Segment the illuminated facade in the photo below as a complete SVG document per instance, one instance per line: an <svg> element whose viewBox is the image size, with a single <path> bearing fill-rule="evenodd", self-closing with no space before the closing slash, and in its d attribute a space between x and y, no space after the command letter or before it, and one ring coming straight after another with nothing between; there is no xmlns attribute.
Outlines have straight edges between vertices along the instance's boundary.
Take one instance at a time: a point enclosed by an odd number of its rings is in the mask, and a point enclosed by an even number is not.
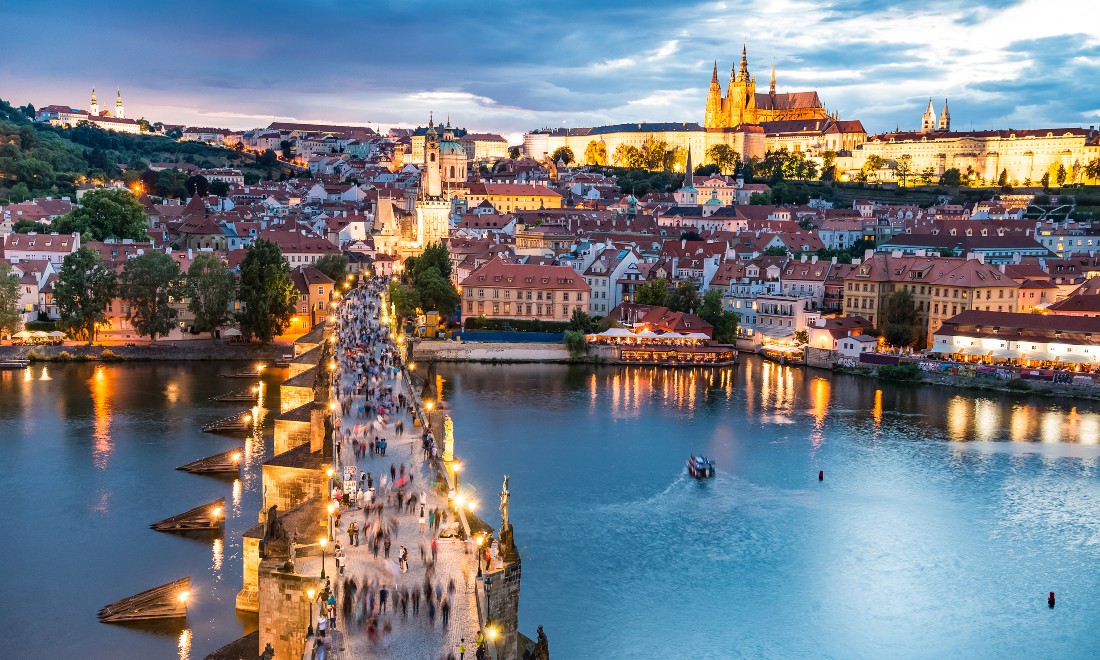
<svg viewBox="0 0 1100 660"><path fill-rule="evenodd" d="M749 72L747 58L747 48L743 48L739 69L732 69L726 92L723 96L718 77L717 63L715 63L706 103L704 127L708 129L732 128L745 124L761 124L767 122L797 120L823 120L830 118L817 93L813 91L786 93L776 93L775 69L773 65L768 93L756 93L756 80Z"/></svg>

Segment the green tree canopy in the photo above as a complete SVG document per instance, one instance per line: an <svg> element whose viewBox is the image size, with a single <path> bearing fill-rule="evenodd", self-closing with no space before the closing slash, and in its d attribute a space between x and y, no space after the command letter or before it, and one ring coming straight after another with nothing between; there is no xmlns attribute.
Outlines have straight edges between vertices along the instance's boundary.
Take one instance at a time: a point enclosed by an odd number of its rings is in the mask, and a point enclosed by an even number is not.
<svg viewBox="0 0 1100 660"><path fill-rule="evenodd" d="M193 261L187 272L184 289L189 310L195 318L193 329L199 332L210 331L212 338L217 330L230 319L229 304L233 299L236 283L226 264L214 254L200 252Z"/></svg>
<svg viewBox="0 0 1100 660"><path fill-rule="evenodd" d="M567 146L561 146L554 150L551 156L551 160L554 162L561 162L568 165L575 161L575 155L571 148Z"/></svg>
<svg viewBox="0 0 1100 660"><path fill-rule="evenodd" d="M426 311L438 311L445 319L453 316L455 307L459 306L460 300L459 294L450 280L439 273L434 265L422 271L417 275L413 285L419 297L421 308Z"/></svg>
<svg viewBox="0 0 1100 660"><path fill-rule="evenodd" d="M438 274L445 278L450 278L452 272L448 249L442 242L428 246L419 256L406 258L403 276L407 284L413 284L423 272L434 267Z"/></svg>
<svg viewBox="0 0 1100 660"><path fill-rule="evenodd" d="M962 176L960 170L957 168L949 168L940 176L940 185L947 187L959 187L962 183Z"/></svg>
<svg viewBox="0 0 1100 660"><path fill-rule="evenodd" d="M686 312L691 312L699 308L701 300L696 286L694 282L689 280L684 280L679 282L675 288L670 292L668 300L668 308L673 311Z"/></svg>
<svg viewBox="0 0 1100 660"><path fill-rule="evenodd" d="M741 163L741 155L729 145L725 144L714 144L707 148L705 154L707 159L719 167L720 172L728 175L734 173Z"/></svg>
<svg viewBox="0 0 1100 660"><path fill-rule="evenodd" d="M389 297L394 306L396 314L402 318L407 318L414 315L420 306L420 302L419 295L416 290L409 286L395 282L389 284Z"/></svg>
<svg viewBox="0 0 1100 660"><path fill-rule="evenodd" d="M270 342L287 328L294 311L299 295L290 276L290 269L277 244L263 239L257 239L249 247L240 267L239 298L243 309L236 315L243 336L247 339L255 337L263 343Z"/></svg>
<svg viewBox="0 0 1100 660"><path fill-rule="evenodd" d="M350 260L342 254L326 254L319 259L312 265L339 284L342 284L347 275L346 271Z"/></svg>
<svg viewBox="0 0 1100 660"><path fill-rule="evenodd" d="M115 296L117 285L115 272L106 267L99 253L86 247L81 247L63 260L54 291L54 299L61 317L59 324L76 340L94 341L96 334L96 325L106 320L106 311Z"/></svg>
<svg viewBox="0 0 1100 660"><path fill-rule="evenodd" d="M178 311L170 305L169 299L179 280L179 264L168 255L159 251L149 251L127 261L119 278L119 295L129 306L127 318L140 335L147 336L155 342L158 336L166 336L172 328Z"/></svg>
<svg viewBox="0 0 1100 660"><path fill-rule="evenodd" d="M221 197L226 197L230 187L226 181L222 180L211 181L209 185L209 193Z"/></svg>
<svg viewBox="0 0 1100 660"><path fill-rule="evenodd" d="M601 141L592 140L588 144L585 150L585 160L586 164L596 166L607 166L607 151L606 144Z"/></svg>
<svg viewBox="0 0 1100 660"><path fill-rule="evenodd" d="M645 167L645 158L640 150L632 145L624 144L620 144L613 153L612 158L613 163L617 166L633 169L639 169Z"/></svg>
<svg viewBox="0 0 1100 660"><path fill-rule="evenodd" d="M147 241L149 222L143 206L130 191L122 189L102 189L88 192L83 196L80 206L69 213L56 219L50 229L62 233L79 233L86 240L102 241L109 238Z"/></svg>
<svg viewBox="0 0 1100 660"><path fill-rule="evenodd" d="M582 334L582 335L591 332L594 325L592 318L584 311L578 308L573 311L569 324L569 329L576 331Z"/></svg>
<svg viewBox="0 0 1100 660"><path fill-rule="evenodd" d="M908 154L904 154L899 156L894 167L895 175L900 184L904 187L909 179L913 174L912 156Z"/></svg>
<svg viewBox="0 0 1100 660"><path fill-rule="evenodd" d="M11 264L6 261L0 261L0 333L10 335L19 331L21 324L21 316L19 306L20 295L18 278Z"/></svg>
<svg viewBox="0 0 1100 660"><path fill-rule="evenodd" d="M711 289L704 294L701 305L697 313L702 319L714 326L713 339L721 343L732 344L736 339L736 331L740 316L734 312L725 309L723 305L723 296L720 289Z"/></svg>
<svg viewBox="0 0 1100 660"><path fill-rule="evenodd" d="M656 278L647 282L636 289L634 302L639 304L661 306L667 306L669 297L669 281L664 278Z"/></svg>

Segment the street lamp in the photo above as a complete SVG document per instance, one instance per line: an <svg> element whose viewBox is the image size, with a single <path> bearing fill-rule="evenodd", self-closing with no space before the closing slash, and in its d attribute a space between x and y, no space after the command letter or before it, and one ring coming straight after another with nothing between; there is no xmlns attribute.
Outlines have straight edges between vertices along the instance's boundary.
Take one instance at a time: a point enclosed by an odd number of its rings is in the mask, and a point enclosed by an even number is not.
<svg viewBox="0 0 1100 660"><path fill-rule="evenodd" d="M310 622L307 631L307 638L314 634L313 625L313 602L317 592L313 589L307 589L306 593L309 600L309 608L310 616L309 614Z"/></svg>
<svg viewBox="0 0 1100 660"><path fill-rule="evenodd" d="M478 568L477 577L482 577L482 560L483 552L482 547L485 541L484 533L478 533L476 540L478 551L477 560L477 564Z"/></svg>
<svg viewBox="0 0 1100 660"><path fill-rule="evenodd" d="M453 461L452 467L454 474L455 489L458 490L460 485L460 474L462 467L462 461L455 459L457 460Z"/></svg>
<svg viewBox="0 0 1100 660"><path fill-rule="evenodd" d="M326 577L325 570L325 548L329 539L322 537L319 540L319 544L321 548L321 553L322 561L321 568L320 577L323 581Z"/></svg>
<svg viewBox="0 0 1100 660"><path fill-rule="evenodd" d="M332 541L334 540L333 522L333 517L336 507L335 503L330 503L327 508L328 508L329 521L329 540Z"/></svg>
<svg viewBox="0 0 1100 660"><path fill-rule="evenodd" d="M333 481L334 471L331 467L326 470L326 474L329 479L329 495L331 498L331 492L334 486Z"/></svg>

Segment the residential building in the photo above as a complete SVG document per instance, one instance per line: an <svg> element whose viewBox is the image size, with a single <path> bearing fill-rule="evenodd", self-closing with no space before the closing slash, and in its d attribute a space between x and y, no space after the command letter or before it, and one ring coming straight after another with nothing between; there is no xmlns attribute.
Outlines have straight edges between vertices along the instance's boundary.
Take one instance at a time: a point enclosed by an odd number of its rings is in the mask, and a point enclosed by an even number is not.
<svg viewBox="0 0 1100 660"><path fill-rule="evenodd" d="M575 310L588 311L591 288L580 275L567 266L555 266L516 264L495 257L461 282L462 312L465 317L482 316L496 318L568 322Z"/></svg>

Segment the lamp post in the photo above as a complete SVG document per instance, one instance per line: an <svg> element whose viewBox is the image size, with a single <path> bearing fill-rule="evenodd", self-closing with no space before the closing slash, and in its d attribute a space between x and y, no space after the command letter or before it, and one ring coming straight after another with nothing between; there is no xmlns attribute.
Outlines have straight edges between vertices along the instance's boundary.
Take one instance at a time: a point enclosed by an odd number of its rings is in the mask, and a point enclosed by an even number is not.
<svg viewBox="0 0 1100 660"><path fill-rule="evenodd" d="M454 476L454 483L456 491L460 488L460 474L462 467L462 462L457 459L453 461L452 467Z"/></svg>
<svg viewBox="0 0 1100 660"><path fill-rule="evenodd" d="M483 552L482 548L485 541L484 533L479 533L476 540L478 549L477 562L478 571L477 573L477 577L482 577L482 560Z"/></svg>
<svg viewBox="0 0 1100 660"><path fill-rule="evenodd" d="M336 503L330 503L327 508L328 508L328 512L329 534L329 541L334 541L333 517L336 507Z"/></svg>
<svg viewBox="0 0 1100 660"><path fill-rule="evenodd" d="M313 622L313 609L314 603L313 603L316 593L315 589L307 589L306 593L309 600L309 626L307 630L307 638L314 635Z"/></svg>
<svg viewBox="0 0 1100 660"><path fill-rule="evenodd" d="M319 540L319 544L321 548L321 555L322 561L320 575L320 577L323 581L326 577L325 568L325 548L329 539L322 537Z"/></svg>

